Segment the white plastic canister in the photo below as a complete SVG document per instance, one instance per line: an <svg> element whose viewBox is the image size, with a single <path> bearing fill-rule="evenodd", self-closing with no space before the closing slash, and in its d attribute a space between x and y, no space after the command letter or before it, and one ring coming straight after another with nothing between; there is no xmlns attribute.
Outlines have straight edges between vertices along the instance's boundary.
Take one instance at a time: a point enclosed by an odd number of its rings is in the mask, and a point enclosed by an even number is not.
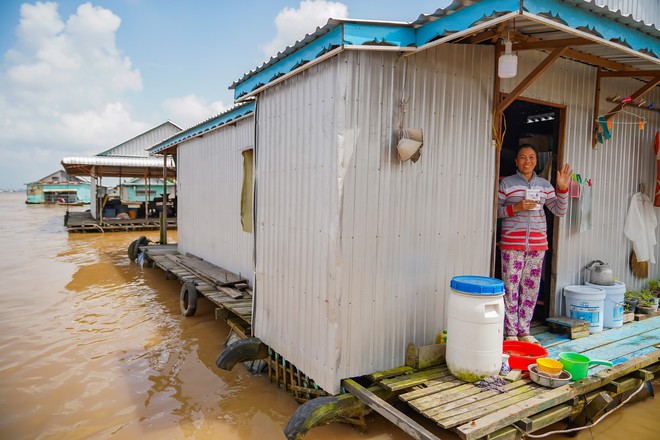
<svg viewBox="0 0 660 440"><path fill-rule="evenodd" d="M565 286L563 292L565 298L566 308L565 312L568 317L585 320L590 322L590 333L602 332L603 328L604 302L606 294L602 287L597 287L578 285Z"/></svg>
<svg viewBox="0 0 660 440"><path fill-rule="evenodd" d="M503 299L504 289L503 281L497 279L479 276L457 276L452 279L450 285L451 289L448 302L446 362L451 373L457 378L470 382L474 382L483 378L497 374L501 369L502 361L504 303Z"/></svg>
<svg viewBox="0 0 660 440"><path fill-rule="evenodd" d="M621 327L623 324L624 304L625 306L624 298L626 290L626 284L616 280L612 286L593 284L586 281L585 285L602 289L605 291L606 295L603 312L603 326L606 328L614 328Z"/></svg>

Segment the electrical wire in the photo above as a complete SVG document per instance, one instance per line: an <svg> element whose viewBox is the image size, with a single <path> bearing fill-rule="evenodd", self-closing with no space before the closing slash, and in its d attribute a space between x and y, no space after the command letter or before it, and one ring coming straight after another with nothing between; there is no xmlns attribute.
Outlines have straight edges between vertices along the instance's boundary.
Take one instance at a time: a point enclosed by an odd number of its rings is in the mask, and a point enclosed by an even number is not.
<svg viewBox="0 0 660 440"><path fill-rule="evenodd" d="M502 131L500 135L499 130L501 130L497 127L496 114L496 110L493 110L492 123L493 137L495 141L495 146L498 151L501 151L504 139L505 134L507 129L506 118L502 111Z"/></svg>
<svg viewBox="0 0 660 440"><path fill-rule="evenodd" d="M580 431L586 429L590 429L594 427L599 423L605 418L619 409L628 402L641 391L646 386L646 382L643 381L639 388L632 394L626 399L610 411L604 414L591 424L579 427L563 430L557 430L537 435L524 432L524 431L515 425L511 425L520 431L523 437L536 438L543 438L551 435L568 433Z"/></svg>

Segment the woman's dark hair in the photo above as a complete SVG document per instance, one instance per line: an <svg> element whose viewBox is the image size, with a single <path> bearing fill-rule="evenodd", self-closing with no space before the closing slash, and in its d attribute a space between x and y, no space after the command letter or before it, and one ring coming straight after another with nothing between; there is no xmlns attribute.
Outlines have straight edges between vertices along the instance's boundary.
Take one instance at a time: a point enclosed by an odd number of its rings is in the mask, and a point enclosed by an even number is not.
<svg viewBox="0 0 660 440"><path fill-rule="evenodd" d="M527 148L532 149L535 153L535 154L538 159L538 151L536 147L534 145L525 143L527 144L520 144L516 150L515 157L517 158L519 154L519 153L523 148Z"/></svg>

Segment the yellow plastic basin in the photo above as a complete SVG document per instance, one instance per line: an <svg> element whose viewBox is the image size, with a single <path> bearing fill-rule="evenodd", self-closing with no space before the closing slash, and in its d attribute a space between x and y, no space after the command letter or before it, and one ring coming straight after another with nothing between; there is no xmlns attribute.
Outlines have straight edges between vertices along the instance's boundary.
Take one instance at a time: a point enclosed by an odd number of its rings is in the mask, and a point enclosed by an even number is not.
<svg viewBox="0 0 660 440"><path fill-rule="evenodd" d="M560 374L563 368L563 364L559 361L553 359L547 358L539 358L535 360L539 369L539 370L547 373L554 376Z"/></svg>

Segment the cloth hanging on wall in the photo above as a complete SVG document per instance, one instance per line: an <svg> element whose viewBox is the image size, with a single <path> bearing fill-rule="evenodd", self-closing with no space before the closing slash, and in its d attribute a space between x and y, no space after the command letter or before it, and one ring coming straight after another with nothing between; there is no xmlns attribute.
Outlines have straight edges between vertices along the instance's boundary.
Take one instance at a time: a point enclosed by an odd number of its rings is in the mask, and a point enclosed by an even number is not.
<svg viewBox="0 0 660 440"><path fill-rule="evenodd" d="M660 207L660 132L656 132L654 139L654 149L657 168L656 180L654 200L654 207Z"/></svg>
<svg viewBox="0 0 660 440"><path fill-rule="evenodd" d="M592 229L592 185L582 185L580 193L580 233L587 231Z"/></svg>
<svg viewBox="0 0 660 440"><path fill-rule="evenodd" d="M657 224L657 220L651 199L643 193L639 192L633 195L625 222L624 230L625 236L633 242L633 249L636 255L637 261L642 262L647 261L652 264L656 264L655 255L656 236L655 231Z"/></svg>

